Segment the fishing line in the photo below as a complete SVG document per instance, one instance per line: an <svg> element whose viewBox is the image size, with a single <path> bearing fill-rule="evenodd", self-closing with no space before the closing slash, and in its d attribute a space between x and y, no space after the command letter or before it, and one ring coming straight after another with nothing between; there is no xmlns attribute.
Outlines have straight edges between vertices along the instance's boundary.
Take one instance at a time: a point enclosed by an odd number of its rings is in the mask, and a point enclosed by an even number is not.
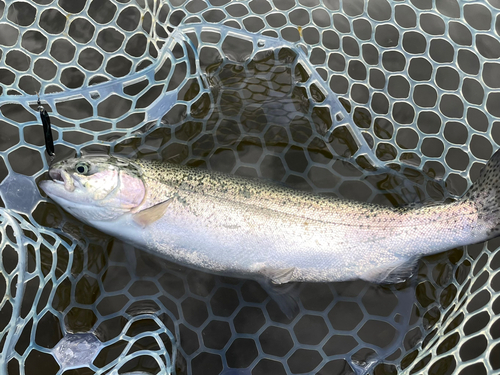
<svg viewBox="0 0 500 375"><path fill-rule="evenodd" d="M39 91L37 91L37 87L36 82L32 75L31 75L34 91L37 96L37 108L42 123L44 136L45 144L46 151L49 156L50 160L50 164L52 163L55 157L55 151L51 129L51 125L50 118L47 112L41 103ZM26 54L26 58L29 67L31 62L29 57Z"/></svg>

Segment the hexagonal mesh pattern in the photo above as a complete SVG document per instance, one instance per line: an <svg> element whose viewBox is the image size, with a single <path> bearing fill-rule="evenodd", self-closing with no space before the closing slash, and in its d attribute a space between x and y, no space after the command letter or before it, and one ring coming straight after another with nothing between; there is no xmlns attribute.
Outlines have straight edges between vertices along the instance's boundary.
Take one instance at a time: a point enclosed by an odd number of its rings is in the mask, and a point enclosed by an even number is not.
<svg viewBox="0 0 500 375"><path fill-rule="evenodd" d="M132 157L155 159L283 182L288 185L347 198L392 205L455 198L467 189L500 141L500 84L499 1L413 0L337 0L167 1L145 0L0 0L0 151L1 243L0 366L9 373L33 374L43 367L47 374L141 372L146 373L213 374L228 373L277 374L318 373L332 374L373 373L485 374L500 370L500 290L498 240L423 258L417 276L399 285L380 286L358 281L344 283L291 285L286 292L296 296L300 309L289 318L256 282L215 276L183 268L132 248L76 222L40 195L35 183L46 176L43 135L36 111L36 91L52 119L57 158L92 152L115 153Z"/></svg>

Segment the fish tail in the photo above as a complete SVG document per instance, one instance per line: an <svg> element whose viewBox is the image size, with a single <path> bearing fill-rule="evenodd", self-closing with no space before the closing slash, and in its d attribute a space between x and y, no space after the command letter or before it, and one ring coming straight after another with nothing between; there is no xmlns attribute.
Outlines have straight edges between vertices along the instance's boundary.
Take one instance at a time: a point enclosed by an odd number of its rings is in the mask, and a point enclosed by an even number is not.
<svg viewBox="0 0 500 375"><path fill-rule="evenodd" d="M479 177L463 197L462 201L472 202L476 207L478 214L478 221L486 230L486 235L488 239L500 235L500 149L493 154L493 155L482 170Z"/></svg>

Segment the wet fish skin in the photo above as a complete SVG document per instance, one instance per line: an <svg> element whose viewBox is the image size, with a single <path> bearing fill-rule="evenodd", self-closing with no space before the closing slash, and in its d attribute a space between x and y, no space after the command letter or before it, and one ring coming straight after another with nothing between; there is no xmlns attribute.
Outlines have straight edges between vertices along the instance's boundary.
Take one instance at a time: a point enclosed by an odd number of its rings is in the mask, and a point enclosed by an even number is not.
<svg viewBox="0 0 500 375"><path fill-rule="evenodd" d="M447 204L397 208L349 201L313 194L255 180L155 161L131 160L113 156L88 156L70 159L54 164L49 173L53 180L43 181L40 186L52 199L77 218L106 233L184 265L220 274L248 277L266 277L276 283L296 281L321 282L361 279L377 282L395 280L387 277L397 272L406 277L418 257L489 239L498 234L500 204L497 191L500 178L500 153L497 152L488 163L479 179L459 201Z"/></svg>

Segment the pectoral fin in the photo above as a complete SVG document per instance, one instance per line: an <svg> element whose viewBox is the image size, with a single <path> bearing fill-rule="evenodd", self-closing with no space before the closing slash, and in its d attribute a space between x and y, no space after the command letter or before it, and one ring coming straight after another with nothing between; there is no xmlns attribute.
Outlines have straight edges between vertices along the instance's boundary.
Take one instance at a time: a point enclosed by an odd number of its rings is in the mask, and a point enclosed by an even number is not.
<svg viewBox="0 0 500 375"><path fill-rule="evenodd" d="M362 276L362 279L373 283L382 284L391 284L403 282L407 280L412 276L417 273L418 267L418 257L412 257L410 259L384 267L377 268L369 273Z"/></svg>
<svg viewBox="0 0 500 375"><path fill-rule="evenodd" d="M290 282L292 279L293 274L296 268L292 267L291 268L281 269L264 268L261 272L265 276L269 279L270 279L273 284L282 284Z"/></svg>
<svg viewBox="0 0 500 375"><path fill-rule="evenodd" d="M133 216L133 220L140 225L144 227L148 226L161 218L165 213L167 209L171 202L171 199L158 204L136 213Z"/></svg>

